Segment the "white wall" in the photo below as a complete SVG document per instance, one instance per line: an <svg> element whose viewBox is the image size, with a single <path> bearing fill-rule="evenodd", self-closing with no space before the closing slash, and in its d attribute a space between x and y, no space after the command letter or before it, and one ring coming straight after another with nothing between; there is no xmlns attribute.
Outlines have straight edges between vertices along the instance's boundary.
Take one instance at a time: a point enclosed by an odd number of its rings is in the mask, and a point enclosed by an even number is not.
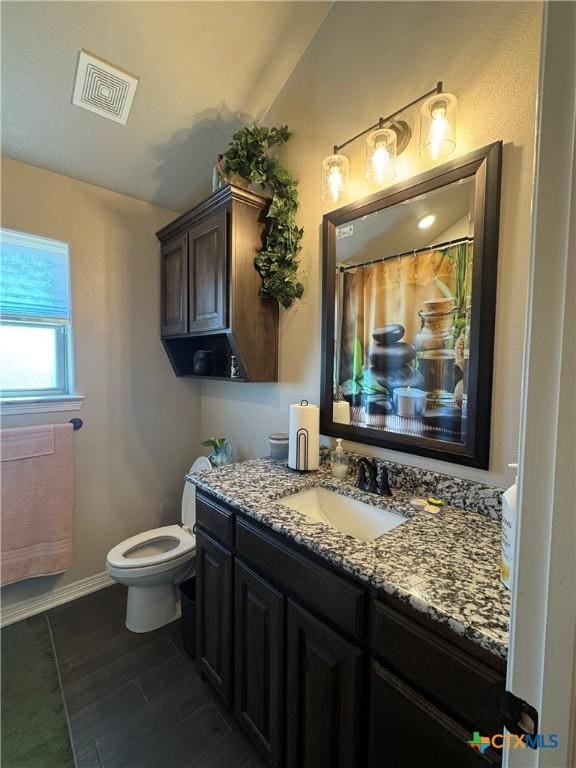
<svg viewBox="0 0 576 768"><path fill-rule="evenodd" d="M541 22L540 3L412 2L390 3L338 2L334 6L265 119L268 125L288 124L295 134L282 155L287 167L301 180L299 221L305 230L301 269L306 289L304 299L288 312L280 311L280 384L247 385L207 382L202 385L202 435L216 433L230 436L241 458L267 454L267 435L273 431L287 431L289 404L304 398L319 400L321 337L321 218L327 208L320 199L320 162L333 146L433 87L438 79L459 98L459 129L456 156L501 139L504 144L491 456L490 473L356 445L362 452L386 455L410 463L420 463L456 474L505 485L510 478L505 465L517 458L522 354L530 230L530 203L533 180L534 128ZM363 178L363 143L360 139L351 149L352 200L370 193ZM419 158L416 136L399 161L399 175L402 179L430 168ZM410 118L417 136L416 110Z"/></svg>
<svg viewBox="0 0 576 768"><path fill-rule="evenodd" d="M80 412L5 417L3 426L62 422L78 415L85 423L75 437L74 566L64 575L24 581L2 589L2 601L7 606L105 570L105 556L111 547L132 534L179 520L183 477L199 450L199 384L176 378L161 345L159 334L160 264L155 232L177 214L128 197L3 157L2 164L2 226L70 243L74 344L77 391L86 397Z"/></svg>

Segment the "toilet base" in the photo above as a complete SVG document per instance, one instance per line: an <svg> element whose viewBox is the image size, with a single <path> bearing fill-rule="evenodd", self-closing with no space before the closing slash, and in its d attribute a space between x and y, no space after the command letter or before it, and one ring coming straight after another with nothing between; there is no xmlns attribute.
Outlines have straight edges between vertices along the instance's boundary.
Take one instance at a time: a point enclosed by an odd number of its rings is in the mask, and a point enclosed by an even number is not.
<svg viewBox="0 0 576 768"><path fill-rule="evenodd" d="M181 608L177 584L172 581L167 583L154 586L129 586L127 599L126 624L127 629L136 633L144 633L157 629L174 621L181 617Z"/></svg>

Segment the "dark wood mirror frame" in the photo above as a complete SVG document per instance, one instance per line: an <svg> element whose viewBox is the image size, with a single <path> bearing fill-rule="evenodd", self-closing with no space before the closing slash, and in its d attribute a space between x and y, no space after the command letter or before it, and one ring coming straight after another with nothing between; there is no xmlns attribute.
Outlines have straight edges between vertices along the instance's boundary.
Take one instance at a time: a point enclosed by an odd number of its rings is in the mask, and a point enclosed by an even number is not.
<svg viewBox="0 0 576 768"><path fill-rule="evenodd" d="M491 409L498 245L502 142L496 142L418 176L326 214L323 218L323 289L321 415L321 433L326 435L484 469L489 467ZM336 227L471 176L475 177L474 224L474 253L472 273L472 298L468 382L468 423L465 443L443 442L433 438L388 432L384 430L333 422L334 338L336 255Z"/></svg>

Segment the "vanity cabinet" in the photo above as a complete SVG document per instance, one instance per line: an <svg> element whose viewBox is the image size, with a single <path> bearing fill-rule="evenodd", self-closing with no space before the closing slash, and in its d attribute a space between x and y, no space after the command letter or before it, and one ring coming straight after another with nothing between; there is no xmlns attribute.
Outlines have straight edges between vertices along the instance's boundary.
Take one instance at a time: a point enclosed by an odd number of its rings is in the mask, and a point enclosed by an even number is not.
<svg viewBox="0 0 576 768"><path fill-rule="evenodd" d="M360 711L362 682L362 650L349 643L319 620L289 599L287 610L286 669L287 708L286 729L286 768L353 768L359 765L358 759L360 746L357 715Z"/></svg>
<svg viewBox="0 0 576 768"><path fill-rule="evenodd" d="M233 577L233 558L231 553L212 538L201 531L197 531L196 542L197 604L197 661L201 674L206 677L228 705L232 705L232 599Z"/></svg>
<svg viewBox="0 0 576 768"><path fill-rule="evenodd" d="M262 248L268 198L228 184L156 233L161 245L161 340L177 376L231 379L230 357L235 355L240 374L232 381L277 381L278 307L276 301L260 299L261 278L254 265L254 258ZM194 354L199 351L210 353L211 366L203 372L194 367Z"/></svg>
<svg viewBox="0 0 576 768"><path fill-rule="evenodd" d="M198 668L229 705L233 702L236 717L273 768L412 768L417 765L468 768L500 765L500 755L488 750L482 754L468 745L474 731L486 734L503 732L500 699L504 690L505 666L487 652L388 596L378 593L280 535L200 490L197 495L197 522Z"/></svg>
<svg viewBox="0 0 576 768"><path fill-rule="evenodd" d="M348 636L364 632L366 592L324 568L256 523L237 514L204 493L197 494L197 641L198 668L223 698L227 699L226 663L231 642L234 647L234 714L273 768L360 768L359 757L361 746L355 715L361 706L364 650ZM234 596L228 590L229 558L233 558ZM233 611L233 633L226 617Z"/></svg>
<svg viewBox="0 0 576 768"><path fill-rule="evenodd" d="M370 739L369 768L411 768L416 765L428 768L485 768L502 764L500 758L489 750L482 754L467 743L471 738L471 732L458 723L378 663L373 660L370 677L371 698L370 711Z"/></svg>
<svg viewBox="0 0 576 768"><path fill-rule="evenodd" d="M273 766L281 766L284 746L284 648L285 626L285 596L240 561L236 559L234 568L235 584L234 616L235 620L234 644L235 678L234 710L238 719L257 744Z"/></svg>
<svg viewBox="0 0 576 768"><path fill-rule="evenodd" d="M501 696L503 692L503 679L501 674L412 619L378 600L373 600L371 608L371 647L373 652L381 661L442 706L450 713L474 725L476 729L485 733L497 733L501 727Z"/></svg>

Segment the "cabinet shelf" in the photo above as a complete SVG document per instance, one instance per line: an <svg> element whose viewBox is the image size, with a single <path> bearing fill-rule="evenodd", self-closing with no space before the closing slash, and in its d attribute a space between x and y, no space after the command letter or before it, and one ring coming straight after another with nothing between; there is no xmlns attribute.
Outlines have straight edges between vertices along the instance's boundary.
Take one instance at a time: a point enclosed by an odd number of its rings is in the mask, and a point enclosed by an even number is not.
<svg viewBox="0 0 576 768"><path fill-rule="evenodd" d="M240 383L247 383L247 380L241 377L232 378L228 376L204 376L196 374L186 374L186 378L213 381L226 381Z"/></svg>

